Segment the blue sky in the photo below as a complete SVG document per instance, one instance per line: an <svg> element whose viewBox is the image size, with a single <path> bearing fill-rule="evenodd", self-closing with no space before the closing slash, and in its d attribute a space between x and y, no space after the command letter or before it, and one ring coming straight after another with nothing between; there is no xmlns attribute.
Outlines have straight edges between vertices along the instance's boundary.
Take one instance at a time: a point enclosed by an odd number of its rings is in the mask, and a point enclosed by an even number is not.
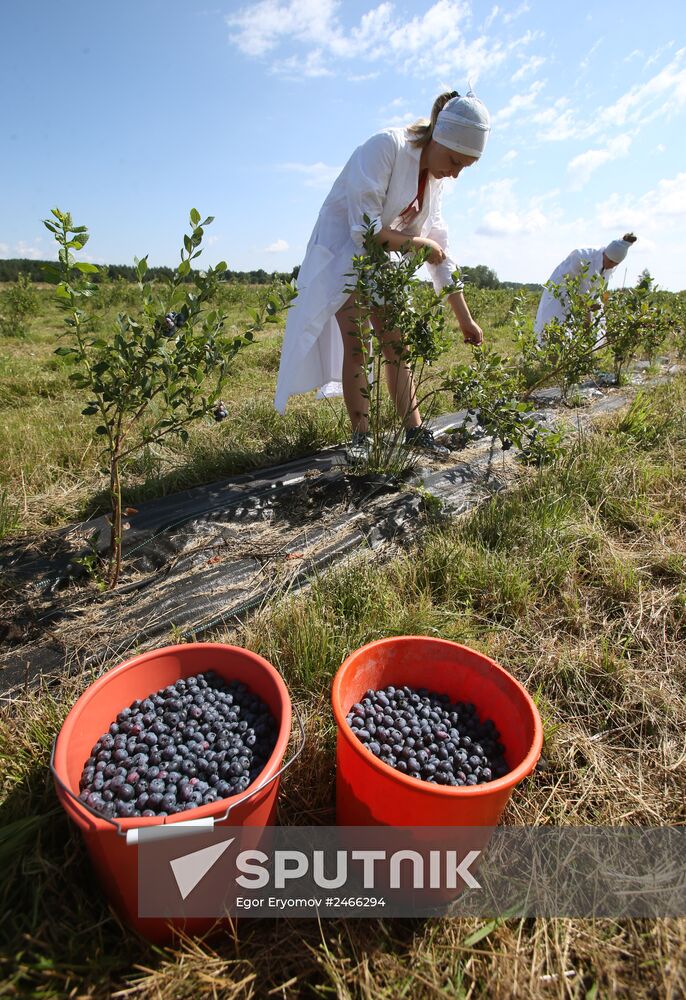
<svg viewBox="0 0 686 1000"><path fill-rule="evenodd" d="M663 288L686 288L686 6L682 0L557 3L552 0L492 3L463 0L375 2L324 0L120 0L116 3L42 0L1 0L0 15L3 156L0 161L0 256L54 257L42 220L56 204L90 227L89 260L121 264L148 253L151 264L174 264L190 207L215 216L203 261L226 260L232 269L288 270L300 261L322 200L351 151L376 130L427 115L435 96L446 88L464 92L470 82L492 114L492 132L482 160L449 184L443 207L456 259L463 264L487 264L504 280L543 281L572 248L602 246L631 228L640 236L614 281L632 283L646 266Z"/></svg>

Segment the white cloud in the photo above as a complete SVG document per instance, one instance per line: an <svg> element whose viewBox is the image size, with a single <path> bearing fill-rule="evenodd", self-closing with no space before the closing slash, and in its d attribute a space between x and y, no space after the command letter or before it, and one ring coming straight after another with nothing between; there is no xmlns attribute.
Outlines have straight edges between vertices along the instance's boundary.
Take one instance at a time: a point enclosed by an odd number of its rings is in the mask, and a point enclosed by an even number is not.
<svg viewBox="0 0 686 1000"><path fill-rule="evenodd" d="M481 235L494 236L528 234L544 231L550 224L548 219L540 209L533 209L522 211L513 210L507 211L496 210L485 213L482 224L477 227L476 232Z"/></svg>
<svg viewBox="0 0 686 1000"><path fill-rule="evenodd" d="M507 163L512 162L519 155L517 150L511 149L503 156L502 162Z"/></svg>
<svg viewBox="0 0 686 1000"><path fill-rule="evenodd" d="M9 257L10 248L8 244L4 243L0 243L0 255L4 258Z"/></svg>
<svg viewBox="0 0 686 1000"><path fill-rule="evenodd" d="M485 19L483 25L483 30L487 30L491 25L497 16L500 11L500 7L497 5L495 5Z"/></svg>
<svg viewBox="0 0 686 1000"><path fill-rule="evenodd" d="M525 60L516 72L512 76L510 81L514 83L519 81L528 75L537 71L546 61L545 57L534 55Z"/></svg>
<svg viewBox="0 0 686 1000"><path fill-rule="evenodd" d="M283 252L290 249L289 245L287 241L283 239L279 239L265 248L265 252L270 253L278 253Z"/></svg>
<svg viewBox="0 0 686 1000"><path fill-rule="evenodd" d="M604 39L601 37L594 43L586 55L581 61L578 68L582 71L585 71L588 67L590 60L592 56L596 51L602 43Z"/></svg>
<svg viewBox="0 0 686 1000"><path fill-rule="evenodd" d="M487 236L513 235L538 232L550 225L550 217L540 209L540 197L536 204L532 198L525 207L520 207L514 190L515 180L511 178L504 178L482 185L477 192L480 204L488 207L476 229L476 233Z"/></svg>
<svg viewBox="0 0 686 1000"><path fill-rule="evenodd" d="M606 135L609 129L630 126L640 127L659 117L671 118L686 106L686 47L676 52L672 61L646 82L634 85L613 103L579 117L570 106L567 98L560 98L553 105L536 113L533 118L534 122L544 127L537 137L544 141L559 141L572 138L587 139L597 135Z"/></svg>
<svg viewBox="0 0 686 1000"><path fill-rule="evenodd" d="M304 57L294 55L286 59L274 62L269 69L271 73L292 80L309 79L334 75L332 71L324 62L325 56L319 48L310 52Z"/></svg>
<svg viewBox="0 0 686 1000"><path fill-rule="evenodd" d="M391 2L382 2L363 15L353 27L344 27L339 17L342 6L341 0L259 0L225 17L231 42L247 57L272 56L280 45L288 41L308 50L281 60L272 60L271 71L294 79L330 75L335 60L355 60L356 67L379 61L390 62L407 73L436 80L463 76L475 83L481 73L494 71L513 52L531 43L539 34L530 31L506 43L485 31L500 11L496 7L481 33L471 33L471 6L468 0L437 0L422 14L407 19ZM504 24L529 9L525 4L502 18Z"/></svg>
<svg viewBox="0 0 686 1000"><path fill-rule="evenodd" d="M311 164L293 163L285 163L280 165L280 169L301 174L305 179L305 186L320 188L330 187L333 182L341 171L341 166L332 166L319 162Z"/></svg>
<svg viewBox="0 0 686 1000"><path fill-rule="evenodd" d="M628 123L642 124L661 116L671 117L686 105L686 69L683 64L686 49L680 49L673 60L658 73L645 83L635 85L613 104L601 110L597 118L597 130L603 129L609 126L621 127Z"/></svg>
<svg viewBox="0 0 686 1000"><path fill-rule="evenodd" d="M508 23L522 15L530 10L528 3L524 2L517 8L513 11L503 15L503 22Z"/></svg>
<svg viewBox="0 0 686 1000"><path fill-rule="evenodd" d="M530 109L535 103L538 95L545 85L544 81L534 81L530 86L528 91L525 93L513 95L507 104L493 115L493 123L501 127L508 119L524 110Z"/></svg>
<svg viewBox="0 0 686 1000"><path fill-rule="evenodd" d="M225 18L231 32L231 39L241 51L250 56L261 56L274 49L283 37L290 36L302 41L320 45L330 45L336 33L335 20L336 0L289 0L281 4L278 0L261 0Z"/></svg>
<svg viewBox="0 0 686 1000"><path fill-rule="evenodd" d="M24 241L20 241L14 245L14 257L38 260L45 258L45 250L40 248L41 239L38 237L30 243Z"/></svg>
<svg viewBox="0 0 686 1000"><path fill-rule="evenodd" d="M593 172L606 163L627 155L632 141L632 136L628 133L623 133L611 139L603 149L590 149L572 159L568 165L567 171L570 176L572 190L580 190L589 180Z"/></svg>
<svg viewBox="0 0 686 1000"><path fill-rule="evenodd" d="M599 223L611 229L634 229L640 237L642 230L653 233L660 242L660 235L669 230L683 231L686 220L686 172L682 172L671 178L662 178L655 187L638 197L613 195L597 206Z"/></svg>
<svg viewBox="0 0 686 1000"><path fill-rule="evenodd" d="M661 47L655 52L645 61L644 65L644 69L646 69L651 65L657 61L662 54L670 49L674 47L674 41L672 40L665 45Z"/></svg>
<svg viewBox="0 0 686 1000"><path fill-rule="evenodd" d="M561 97L548 107L532 115L532 122L537 125L543 126L543 130L539 132L537 138L547 141L553 141L576 137L577 131L577 126L574 120L574 113L570 106L570 100L566 97Z"/></svg>
<svg viewBox="0 0 686 1000"><path fill-rule="evenodd" d="M504 209L512 205L515 197L513 192L514 178L502 178L485 184L478 189L477 193L480 203L487 205L492 209Z"/></svg>

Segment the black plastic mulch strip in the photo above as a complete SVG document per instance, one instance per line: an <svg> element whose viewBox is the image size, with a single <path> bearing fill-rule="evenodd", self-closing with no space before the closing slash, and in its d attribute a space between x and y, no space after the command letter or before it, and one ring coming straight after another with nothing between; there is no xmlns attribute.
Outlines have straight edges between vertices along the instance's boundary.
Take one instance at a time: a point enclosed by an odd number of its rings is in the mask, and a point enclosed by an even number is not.
<svg viewBox="0 0 686 1000"><path fill-rule="evenodd" d="M0 692L6 692L45 675L92 666L163 637L167 641L200 639L218 628L230 625L285 590L298 590L324 569L364 545L373 547L404 534L411 537L423 501L414 493L401 493L375 513L362 528L356 526L368 500L398 487L388 476L349 477L340 448L140 505L123 540L128 563L149 574L100 597L60 598L55 592L57 582L70 579L68 568L74 557L74 539L96 529L98 521L72 526L47 537L44 550L20 542L0 547L0 555L16 572L16 582L44 580L43 596L54 595L40 610L40 627L47 629L66 619L73 618L79 639L70 642L56 634L39 636L0 656ZM299 489L341 502L348 490L349 508L335 521L321 525L307 523L282 545L281 558L302 548L304 558L298 569L279 582L266 581L259 558L226 558L236 541L236 529L269 513L292 518L292 527L297 527L296 496ZM420 477L424 489L443 502L450 513L461 513L505 486L494 474L492 453L436 471L425 470ZM611 412L627 403L621 395L596 400L588 417ZM446 430L460 424L464 414L449 414L431 423L435 430ZM308 558L307 549L331 535L331 542Z"/></svg>
<svg viewBox="0 0 686 1000"><path fill-rule="evenodd" d="M122 552L125 557L148 543L188 524L240 506L277 493L319 473L325 473L343 463L343 449L333 449L290 462L141 503L136 508L136 513L127 519L128 527L122 538ZM74 576L73 559L87 551L83 541L98 531L97 549L105 552L109 544L109 524L103 516L89 521L77 523L35 539L19 539L0 544L0 567L17 586L29 583L41 590L52 590ZM165 563L165 553L161 551L157 566Z"/></svg>

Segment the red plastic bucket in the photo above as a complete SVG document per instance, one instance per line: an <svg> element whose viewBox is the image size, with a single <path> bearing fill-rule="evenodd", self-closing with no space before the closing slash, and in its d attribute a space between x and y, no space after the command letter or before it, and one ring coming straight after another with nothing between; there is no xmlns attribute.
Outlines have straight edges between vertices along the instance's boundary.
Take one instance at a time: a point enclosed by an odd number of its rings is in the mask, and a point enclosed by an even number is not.
<svg viewBox="0 0 686 1000"><path fill-rule="evenodd" d="M159 942L172 939L175 929L182 928L189 933L200 933L210 928L216 920L195 918L182 921L138 917L138 846L126 842L126 833L137 828L222 816L230 809L229 817L225 821L234 826L267 826L273 823L280 775L291 728L291 703L285 683L274 667L260 656L246 649L224 644L196 643L167 647L146 652L106 672L83 693L67 716L55 742L52 765L57 795L64 809L80 830L95 870L109 898L124 921L148 939ZM122 708L184 678L210 669L228 680L239 680L268 705L278 724L278 734L274 749L264 769L247 790L237 795L167 817L141 817L111 821L94 813L77 798L82 768L92 748Z"/></svg>
<svg viewBox="0 0 686 1000"><path fill-rule="evenodd" d="M337 727L336 815L338 825L443 826L495 826L516 785L533 770L541 752L543 735L540 717L533 700L517 680L490 658L470 648L442 639L408 636L378 640L356 650L344 661L333 680L332 701ZM349 710L370 689L380 689L390 685L423 688L474 704L482 720L492 719L497 727L510 771L506 776L483 784L463 787L441 786L414 779L379 761L355 736L345 720Z"/></svg>

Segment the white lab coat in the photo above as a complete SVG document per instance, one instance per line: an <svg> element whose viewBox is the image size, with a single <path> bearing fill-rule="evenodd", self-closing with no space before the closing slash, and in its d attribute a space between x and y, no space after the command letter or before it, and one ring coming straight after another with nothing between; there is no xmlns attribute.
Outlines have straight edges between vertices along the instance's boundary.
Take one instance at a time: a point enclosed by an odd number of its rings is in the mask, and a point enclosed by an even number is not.
<svg viewBox="0 0 686 1000"><path fill-rule="evenodd" d="M298 275L298 293L288 313L275 399L275 408L282 414L291 395L319 388L323 396L340 395L343 354L342 337L335 316L350 294L352 257L362 252L365 214L371 219L377 232L383 227L395 228L404 233L432 238L446 253L446 258L440 265L427 265L435 288L439 290L451 282L456 265L450 255L447 230L441 214L442 179L428 177L422 208L410 222L404 224L399 217L417 195L421 149L411 144L405 128L390 128L377 133L355 150L335 182L320 211Z"/></svg>
<svg viewBox="0 0 686 1000"><path fill-rule="evenodd" d="M587 264L588 269L580 285L580 290L587 292L597 283L598 276L608 279L613 270L603 271L603 260L604 248L598 249L587 248L572 251L554 270L546 284L562 284L566 277L578 276ZM545 340L544 327L554 318L564 321L566 314L564 301L555 297L546 287L542 294L539 304L534 327L539 345ZM604 317L602 313L598 320L598 343L604 339L605 325Z"/></svg>

